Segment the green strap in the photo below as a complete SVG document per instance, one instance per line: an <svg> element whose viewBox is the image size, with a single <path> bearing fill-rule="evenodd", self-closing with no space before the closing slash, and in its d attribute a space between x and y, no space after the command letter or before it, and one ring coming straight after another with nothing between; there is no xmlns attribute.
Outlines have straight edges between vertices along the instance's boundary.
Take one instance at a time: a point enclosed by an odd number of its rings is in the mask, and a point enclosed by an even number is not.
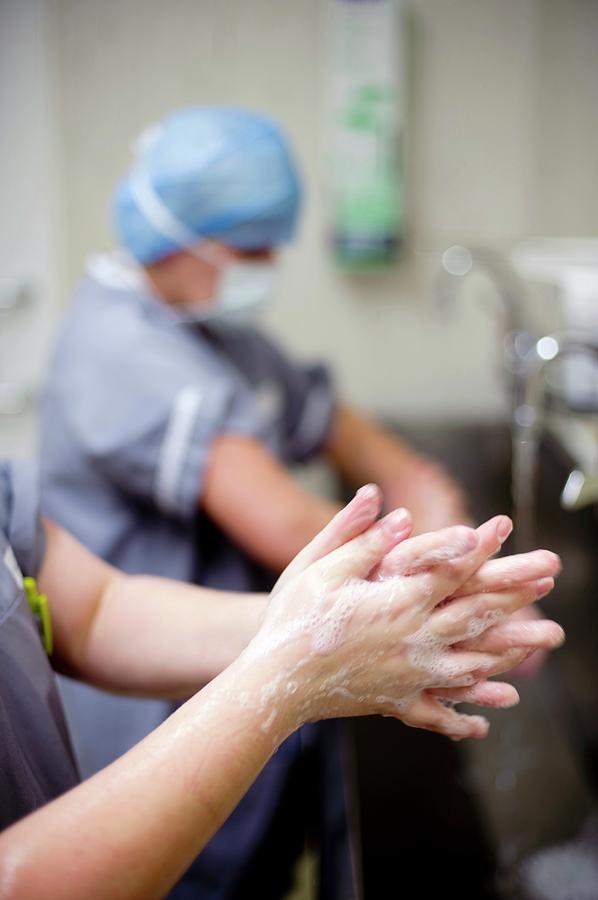
<svg viewBox="0 0 598 900"><path fill-rule="evenodd" d="M51 655L53 648L53 640L52 625L48 599L46 595L38 593L37 583L35 579L30 577L24 577L23 582L25 591L28 602L33 615L37 621L43 645L47 654Z"/></svg>

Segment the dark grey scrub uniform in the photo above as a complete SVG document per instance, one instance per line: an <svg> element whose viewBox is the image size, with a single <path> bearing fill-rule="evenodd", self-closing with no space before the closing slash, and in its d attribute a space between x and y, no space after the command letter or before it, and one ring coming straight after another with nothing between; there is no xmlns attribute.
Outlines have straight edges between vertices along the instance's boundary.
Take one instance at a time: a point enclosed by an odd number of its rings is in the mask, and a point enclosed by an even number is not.
<svg viewBox="0 0 598 900"><path fill-rule="evenodd" d="M36 576L43 554L43 536L37 513L38 496L36 476L32 467L25 464L0 462L0 830L76 785L78 777L55 678L23 590L23 575Z"/></svg>
<svg viewBox="0 0 598 900"><path fill-rule="evenodd" d="M335 404L330 378L324 366L296 367L256 329L221 322L208 325L192 324L154 297L139 279L113 278L108 265L108 273L98 270L81 284L53 355L43 406L41 450L44 510L98 555L127 572L154 574L223 589L250 591L269 589L273 577L246 555L199 510L203 481L213 441L223 433L255 437L285 464L309 459L321 449L330 430ZM334 833L328 860L336 859L325 881L335 885L324 896L348 900L354 896L343 860L345 836L340 744L330 723L326 747L327 765L322 765L322 730L312 726L284 744L240 805L193 866L176 896L216 900L279 898L284 891L293 858L303 840L311 787L326 768L324 830ZM105 765L150 731L172 710L168 703L117 698L67 681L62 693L84 776ZM317 772L305 772L318 758Z"/></svg>

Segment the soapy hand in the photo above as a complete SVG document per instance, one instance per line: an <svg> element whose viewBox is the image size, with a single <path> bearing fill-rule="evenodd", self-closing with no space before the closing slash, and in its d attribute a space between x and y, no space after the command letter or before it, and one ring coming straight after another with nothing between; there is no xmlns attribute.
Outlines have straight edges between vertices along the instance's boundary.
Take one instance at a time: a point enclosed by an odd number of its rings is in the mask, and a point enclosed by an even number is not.
<svg viewBox="0 0 598 900"><path fill-rule="evenodd" d="M411 520L406 510L397 510L375 524L381 497L375 486L368 486L310 543L278 581L260 631L245 652L246 663L263 662L272 675L261 697L268 724L276 720L275 709L292 707L296 725L319 718L379 713L398 717L407 724L441 732L455 739L486 736L488 725L482 717L460 715L444 703L465 701L491 706L510 706L517 702L518 694L512 686L485 680L518 664L535 649L557 647L563 640L562 630L555 622L516 623L511 615L551 589L560 565L557 556L546 551L489 561L511 531L511 521L502 515L474 530L463 525L409 539Z"/></svg>
<svg viewBox="0 0 598 900"><path fill-rule="evenodd" d="M511 671L510 677L516 679L523 679L530 680L535 678L542 670L547 660L548 655L546 649L539 649L524 659L522 663ZM542 613L538 607L532 605L521 609L511 617L511 622L527 623L532 633L535 629L537 620L542 620Z"/></svg>

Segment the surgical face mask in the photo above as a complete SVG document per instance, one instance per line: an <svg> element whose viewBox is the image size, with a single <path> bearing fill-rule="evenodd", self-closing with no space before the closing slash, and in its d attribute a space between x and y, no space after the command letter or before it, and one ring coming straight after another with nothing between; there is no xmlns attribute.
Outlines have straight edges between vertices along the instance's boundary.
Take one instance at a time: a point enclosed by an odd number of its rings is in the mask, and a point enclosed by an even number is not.
<svg viewBox="0 0 598 900"><path fill-rule="evenodd" d="M209 321L219 318L241 320L254 313L257 309L270 301L275 293L276 279L277 274L275 266L269 262L239 262L231 263L220 269L217 289L213 299L184 304L184 309L188 317L194 321Z"/></svg>
<svg viewBox="0 0 598 900"><path fill-rule="evenodd" d="M268 302L274 294L276 277L276 267L270 262L233 262L224 266L214 254L209 242L198 245L198 236L189 231L184 224L177 219L165 205L147 178L140 173L131 183L132 192L139 208L154 228L185 250L203 261L211 262L219 271L218 286L214 297L201 302L188 303L184 305L184 318L195 322L208 321L221 317L240 318Z"/></svg>

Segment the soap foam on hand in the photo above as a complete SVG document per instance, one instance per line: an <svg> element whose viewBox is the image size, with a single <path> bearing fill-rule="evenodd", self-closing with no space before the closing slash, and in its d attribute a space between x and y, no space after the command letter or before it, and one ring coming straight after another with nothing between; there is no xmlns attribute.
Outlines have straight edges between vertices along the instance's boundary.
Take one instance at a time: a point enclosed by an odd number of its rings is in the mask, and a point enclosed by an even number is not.
<svg viewBox="0 0 598 900"><path fill-rule="evenodd" d="M475 637L500 630L503 613L524 606L543 576L558 574L558 558L545 552L484 562L500 548L512 526L507 517L497 517L475 531L462 525L406 540L404 515L391 514L347 543L335 540L346 533L354 536L347 510L338 514L346 525L331 544L329 539L339 522L314 541L322 552L304 551L304 566L295 564L292 578L283 577L273 595L259 632L234 665L244 689L233 697L241 711L258 712L261 729L276 747L287 734L288 716L296 725L324 718L376 713L400 718L407 724L439 731L455 739L486 736L488 724L481 716L460 715L444 706L443 699L500 707L517 703L517 691L498 682L486 683L486 677L508 669L528 655L516 633L512 642L488 652L475 646ZM545 633L556 628L555 623L540 623L543 646L549 646ZM380 569L380 562L393 555L392 566ZM459 641L474 640L474 647L460 649ZM496 587L506 580L507 587L502 594Z"/></svg>

